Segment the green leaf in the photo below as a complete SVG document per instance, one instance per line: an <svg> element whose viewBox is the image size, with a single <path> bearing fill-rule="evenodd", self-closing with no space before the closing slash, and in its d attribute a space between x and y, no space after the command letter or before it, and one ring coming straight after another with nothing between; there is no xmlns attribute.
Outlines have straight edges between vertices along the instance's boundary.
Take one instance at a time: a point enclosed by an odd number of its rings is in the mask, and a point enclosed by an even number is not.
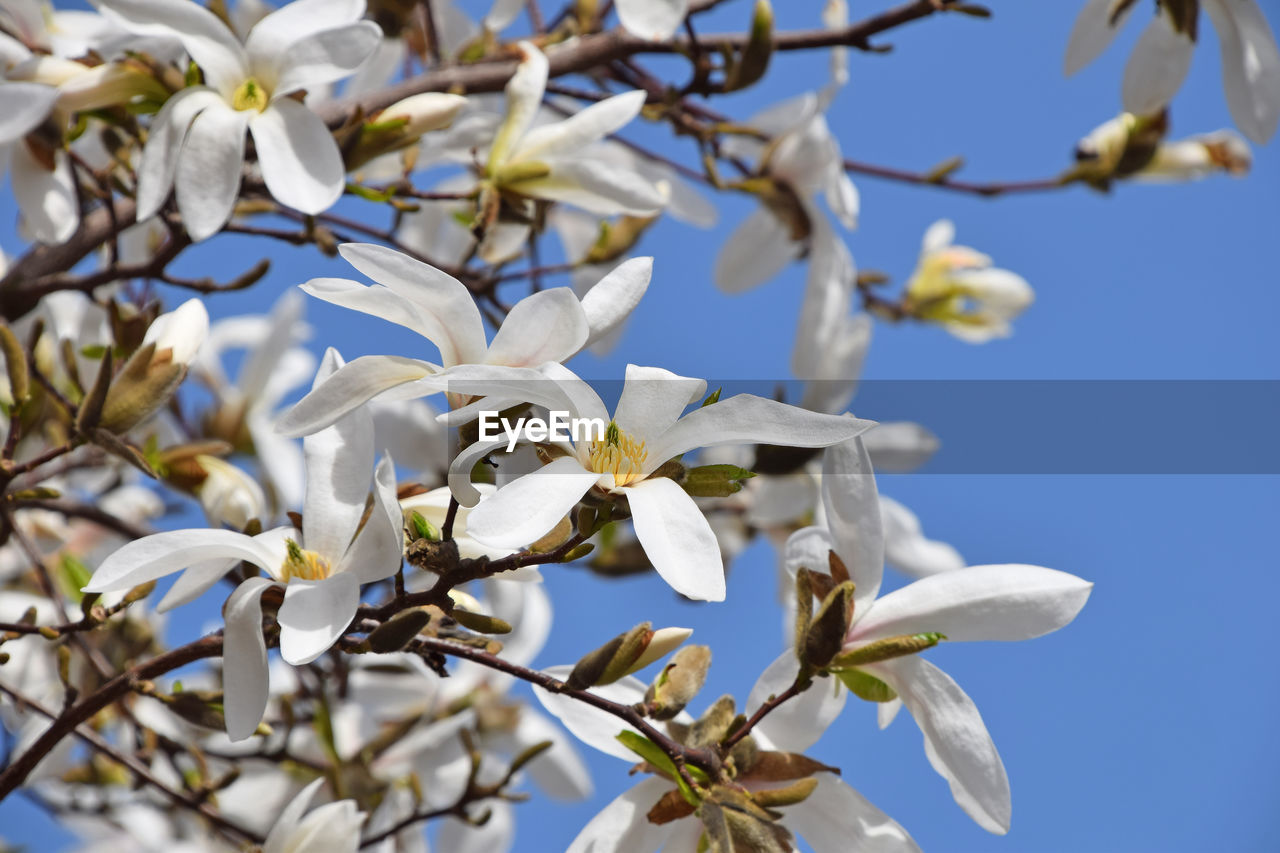
<svg viewBox="0 0 1280 853"><path fill-rule="evenodd" d="M863 700L873 702L888 702L894 700L898 695L892 687L879 679L861 670L856 669L840 670L835 673L840 680L853 693Z"/></svg>

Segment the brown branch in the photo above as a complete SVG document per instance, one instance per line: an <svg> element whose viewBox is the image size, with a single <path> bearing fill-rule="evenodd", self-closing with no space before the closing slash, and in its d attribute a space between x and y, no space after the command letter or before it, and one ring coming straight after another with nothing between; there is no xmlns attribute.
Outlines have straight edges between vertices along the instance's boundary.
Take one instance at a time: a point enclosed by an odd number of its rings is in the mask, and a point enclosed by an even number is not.
<svg viewBox="0 0 1280 853"><path fill-rule="evenodd" d="M1007 194L1052 191L1068 186L1070 182L1058 177L1035 180L1004 182L974 182L954 179L945 175L932 175L926 172L920 173L846 159L843 164L846 171L878 178L917 185L932 186L943 189L991 197Z"/></svg>

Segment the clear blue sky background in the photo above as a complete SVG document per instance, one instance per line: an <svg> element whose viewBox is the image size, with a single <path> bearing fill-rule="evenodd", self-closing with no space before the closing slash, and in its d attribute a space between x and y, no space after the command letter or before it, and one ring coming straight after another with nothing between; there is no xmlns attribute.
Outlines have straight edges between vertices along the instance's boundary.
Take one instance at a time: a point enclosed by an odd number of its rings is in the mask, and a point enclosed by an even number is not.
<svg viewBox="0 0 1280 853"><path fill-rule="evenodd" d="M1030 562L1070 571L1097 583L1091 602L1072 626L1052 636L1024 644L955 644L928 653L977 701L1006 763L1014 791L1013 831L1005 838L990 836L965 817L924 758L918 730L907 714L880 733L870 705L851 704L813 752L843 769L845 779L909 829L927 851L1140 851L1273 850L1280 846L1280 739L1274 731L1280 684L1269 648L1279 591L1273 531L1280 498L1276 476L910 475L881 478L881 490L916 509L930 535L954 543L972 563ZM865 375L879 379L1278 379L1275 319L1280 310L1275 242L1280 224L1280 143L1256 150L1252 176L1175 186L1121 186L1107 198L1079 188L1043 195L989 200L861 178L862 224L849 242L861 267L882 269L900 281L911 271L923 229L940 216L956 220L959 241L987 252L1034 284L1038 299L1010 339L974 348L931 328L878 328ZM1122 64L1140 28L1135 21L1102 60L1072 80L1062 79L1060 58L1079 3L995 3L993 21L943 15L899 30L889 56L851 54L852 78L829 117L848 157L920 170L958 153L967 156L966 179L1017 179L1047 176L1065 167L1075 140L1118 110ZM642 250L657 255L654 282L616 354L574 363L583 375L619 379L628 360L711 378L784 379L804 272L798 264L761 290L736 298L721 296L710 284L715 249L750 208L743 199L723 198L721 226L707 233L664 221L647 235ZM589 646L640 620L687 625L716 652L706 700L727 692L744 698L759 670L779 652L772 551L757 545L734 564L727 605L682 604L654 577L608 583L571 569L546 572L559 626L539 663L570 663ZM180 269L202 274L246 267L264 250L278 260L269 279L254 291L210 301L215 316L264 309L280 291L315 275L349 275L343 262L247 239L216 241L185 258ZM520 850L561 850L600 807L631 784L620 761L585 750L599 791L590 802L565 806L542 800L519 807ZM1221 90L1216 42L1207 20L1190 78L1173 107L1174 136L1213 130L1230 124ZM412 336L313 301L308 311L322 341L347 355L422 351ZM767 82L725 103L737 116L826 81L826 56L780 56ZM1233 442L1233 412L1198 410L1192 401L1184 417L1151 426L1192 444ZM38 850L57 849L62 839L33 808L12 801L0 807L4 836ZM701 25L705 32L745 24L746 3L734 2ZM812 26L821 4L814 0L780 12L782 26ZM1078 411L1080 432L1105 431L1108 411ZM663 149L692 165L694 152L682 143ZM701 335L711 318L733 334ZM854 2L855 18L879 7ZM1070 430L1055 430L1052 441L1070 441ZM1280 9L1262 2L1274 25Z"/></svg>

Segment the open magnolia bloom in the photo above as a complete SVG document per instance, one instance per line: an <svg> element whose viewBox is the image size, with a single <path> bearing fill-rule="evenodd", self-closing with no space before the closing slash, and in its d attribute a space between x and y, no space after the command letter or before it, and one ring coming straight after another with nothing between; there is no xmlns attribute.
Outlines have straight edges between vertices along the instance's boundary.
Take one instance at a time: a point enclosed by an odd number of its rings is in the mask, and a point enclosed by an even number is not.
<svg viewBox="0 0 1280 853"><path fill-rule="evenodd" d="M348 279L318 278L301 285L305 292L334 304L377 316L417 332L438 348L441 364L397 356L365 356L353 360L316 387L278 421L281 432L298 436L320 429L374 397L389 392L401 399L419 397L445 390L440 370L466 364L530 367L569 359L584 347L617 327L636 305L647 288L652 270L652 258L637 258L620 265L579 300L569 288L553 288L530 295L513 306L491 342L486 341L483 318L468 287L446 273L393 250L370 244L343 244L338 250L355 268L378 283L370 287Z"/></svg>
<svg viewBox="0 0 1280 853"><path fill-rule="evenodd" d="M941 325L954 336L971 343L981 343L1011 334L1011 321L1034 302L1034 292L1025 279L1010 271L993 267L991 257L965 246L953 245L955 226L948 220L939 220L926 231L917 267L906 286L904 306L914 317Z"/></svg>
<svg viewBox="0 0 1280 853"><path fill-rule="evenodd" d="M383 456L374 475L374 507L362 526L374 453L372 425L367 411L357 411L303 441L308 474L301 531L280 527L252 537L230 530L191 529L159 533L130 542L103 561L84 590L97 593L125 589L186 569L159 605L164 610L195 599L243 560L262 568L269 577L252 576L237 587L223 608L226 621L224 685L227 732L234 741L249 737L258 726L268 699L267 653L262 630L261 594L271 587L283 587L284 599L276 618L280 626L280 654L289 665L306 664L323 654L345 630L358 608L360 585L390 577L400 568L403 545L402 517L395 493L394 471L390 457ZM341 364L337 352L328 350L316 380L320 382Z"/></svg>
<svg viewBox="0 0 1280 853"><path fill-rule="evenodd" d="M1070 623L1085 604L1093 584L1061 571L1027 565L990 565L953 569L921 579L877 599L883 573L884 551L876 487L868 455L859 438L826 450L822 491L826 522L794 533L786 545L786 564L792 573L841 565L853 584L852 607L839 648L828 661L809 661L805 665L828 671L859 697L880 703L880 726L887 726L904 703L924 733L926 754L933 768L949 782L955 800L980 826L994 833L1008 832L1011 814L1010 791L1004 767L975 704L947 674L916 654L942 641L1024 640L1048 634ZM778 722L776 738L780 749L805 748L814 730L823 731L839 713L848 695L821 679L796 699L780 706L768 718ZM803 654L788 650L765 671L748 700L748 714L792 685L812 644L806 641Z"/></svg>
<svg viewBox="0 0 1280 853"><path fill-rule="evenodd" d="M307 810L318 789L325 783L325 779L316 779L305 788L285 807L263 843L262 853L299 853L304 850L319 853L354 853L360 848L360 831L366 815L360 811L354 800L347 799L329 803Z"/></svg>
<svg viewBox="0 0 1280 853"><path fill-rule="evenodd" d="M447 415L452 424L474 419L477 409L500 411L513 402L526 402L566 414L572 423L606 425L602 435L554 445L556 456L550 463L503 486L471 512L467 525L472 538L499 547L521 547L548 533L588 493L627 499L636 536L657 572L672 588L691 599L719 601L725 597L724 573L716 537L693 498L663 470L664 464L695 448L751 442L801 447L824 447L850 438L873 426L873 421L816 413L752 395L737 395L681 416L685 409L705 396L706 383L658 368L628 365L623 391L612 417L596 392L568 369L552 361L537 369L462 367L446 373L449 391L483 398ZM487 438L482 430L481 439L459 453L450 466L449 484L462 506L475 506L481 496L469 479L474 463L512 440L505 431L498 438Z"/></svg>
<svg viewBox="0 0 1280 853"><path fill-rule="evenodd" d="M376 47L381 33L374 23L362 20L364 0L297 0L264 17L251 30L244 44L211 12L187 0L101 0L104 13L124 27L139 34L177 38L203 73L205 85L186 87L169 99L154 118L138 172L138 220L147 219L161 209L172 187L188 233L197 242L215 234L231 216L241 183L246 131L251 132L262 176L269 192L282 203L309 215L324 211L339 198L345 185L342 155L323 121L295 97L300 92L338 80L353 73Z"/></svg>
<svg viewBox="0 0 1280 853"><path fill-rule="evenodd" d="M1185 79L1199 32L1201 5L1211 19L1219 39L1224 90L1232 117L1245 136L1262 145L1273 135L1280 120L1280 54L1270 27L1255 0L1210 0L1183 2L1159 1L1156 14L1140 37L1126 66L1122 90L1124 109L1137 114L1151 114L1167 106ZM1069 41L1063 66L1069 76L1093 61L1107 48L1132 9L1138 5L1134 0L1089 0L1078 16Z"/></svg>

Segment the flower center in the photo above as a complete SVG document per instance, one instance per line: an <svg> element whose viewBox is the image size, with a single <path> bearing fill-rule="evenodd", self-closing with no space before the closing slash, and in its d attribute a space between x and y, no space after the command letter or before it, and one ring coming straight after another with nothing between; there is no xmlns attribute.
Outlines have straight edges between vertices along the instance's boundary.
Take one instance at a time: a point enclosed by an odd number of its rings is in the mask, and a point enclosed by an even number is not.
<svg viewBox="0 0 1280 853"><path fill-rule="evenodd" d="M330 576L332 569L329 561L313 551L302 549L293 539L286 540L287 556L281 568L282 581L287 583L293 578L310 581L324 580Z"/></svg>
<svg viewBox="0 0 1280 853"><path fill-rule="evenodd" d="M645 442L638 441L621 430L612 420L606 431L604 440L592 442L589 454L591 469L598 473L609 473L614 475L616 486L624 486L640 478L647 455Z"/></svg>
<svg viewBox="0 0 1280 853"><path fill-rule="evenodd" d="M267 92L255 78L249 77L234 92L231 101L232 108L238 111L251 110L262 112L267 106L269 102L269 96Z"/></svg>

